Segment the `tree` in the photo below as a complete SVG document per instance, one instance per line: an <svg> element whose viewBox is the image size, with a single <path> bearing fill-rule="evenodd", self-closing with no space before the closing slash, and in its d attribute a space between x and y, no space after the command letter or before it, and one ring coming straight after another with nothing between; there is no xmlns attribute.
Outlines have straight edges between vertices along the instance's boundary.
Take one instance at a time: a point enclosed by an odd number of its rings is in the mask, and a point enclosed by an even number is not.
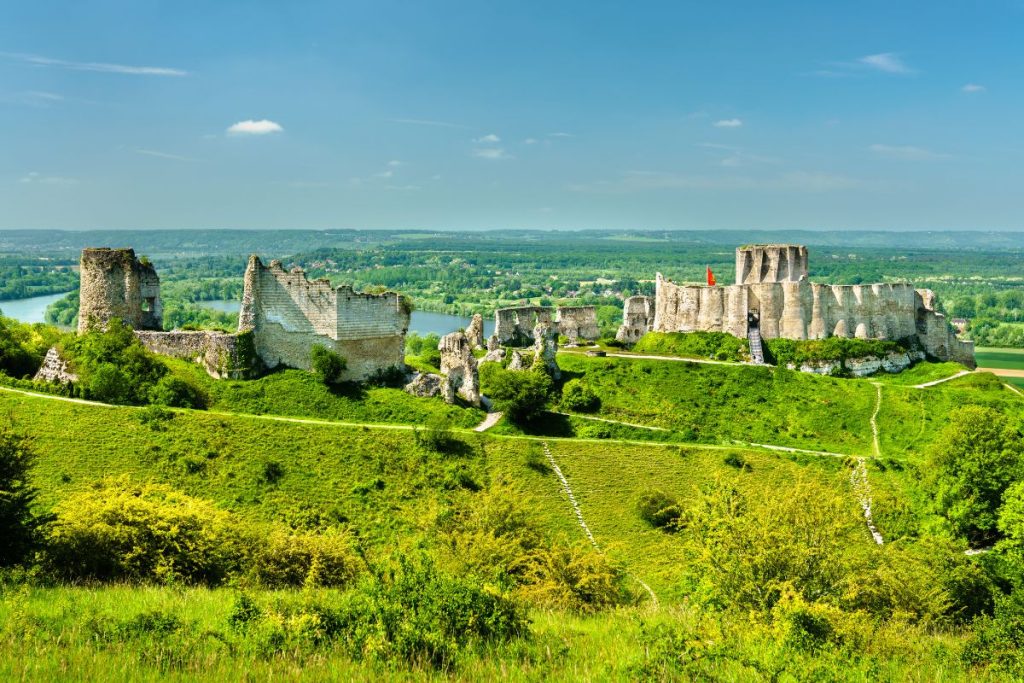
<svg viewBox="0 0 1024 683"><path fill-rule="evenodd" d="M502 369L498 369L489 375L487 394L494 402L495 407L514 422L521 423L526 422L538 416L545 408L552 386L551 380L545 373L530 371L513 371Z"/></svg>
<svg viewBox="0 0 1024 683"><path fill-rule="evenodd" d="M34 455L25 437L16 433L8 426L0 429L0 566L9 566L20 563L34 547L37 530L44 520L33 513L32 507L38 491L28 483L28 475L34 459Z"/></svg>
<svg viewBox="0 0 1024 683"><path fill-rule="evenodd" d="M323 384L336 384L340 382L347 365L346 359L339 354L323 346L315 345L311 350L311 368Z"/></svg>
<svg viewBox="0 0 1024 683"><path fill-rule="evenodd" d="M1024 443L1018 430L1011 426L1004 415L994 409L978 406L965 406L951 413L949 423L929 450L929 484L935 510L949 521L954 531L976 545L987 545L998 537L997 516L1005 492L1012 482L1020 478L1022 464L1024 460Z"/></svg>
<svg viewBox="0 0 1024 683"><path fill-rule="evenodd" d="M578 412L595 412L600 406L600 399L589 386L577 379L571 379L562 387L562 393L561 404L563 408Z"/></svg>

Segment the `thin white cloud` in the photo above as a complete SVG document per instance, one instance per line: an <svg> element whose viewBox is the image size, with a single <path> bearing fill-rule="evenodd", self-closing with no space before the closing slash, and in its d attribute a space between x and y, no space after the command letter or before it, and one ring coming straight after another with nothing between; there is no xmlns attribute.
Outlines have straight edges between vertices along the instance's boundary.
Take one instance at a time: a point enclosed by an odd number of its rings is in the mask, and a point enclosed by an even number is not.
<svg viewBox="0 0 1024 683"><path fill-rule="evenodd" d="M54 93L39 91L27 91L8 94L0 95L0 102L31 106L41 108L47 108L65 100L64 96Z"/></svg>
<svg viewBox="0 0 1024 683"><path fill-rule="evenodd" d="M283 132L283 127L279 124L271 120L263 119L261 120L246 120L238 122L232 125L227 129L227 133L233 135L264 135L274 133Z"/></svg>
<svg viewBox="0 0 1024 683"><path fill-rule="evenodd" d="M491 133L475 139L474 138L473 142L479 144L492 144L501 142L501 139L498 135Z"/></svg>
<svg viewBox="0 0 1024 683"><path fill-rule="evenodd" d="M568 190L586 193L608 193L612 194L666 190L754 190L804 192L824 192L846 190L862 186L862 182L854 178L821 172L794 171L766 177L758 177L742 175L689 175L655 171L635 171L627 171L621 178L615 180L569 185Z"/></svg>
<svg viewBox="0 0 1024 683"><path fill-rule="evenodd" d="M388 170L372 174L372 178L382 178L386 179L388 178L392 178L394 175L393 171L389 170Z"/></svg>
<svg viewBox="0 0 1024 683"><path fill-rule="evenodd" d="M78 184L78 179L59 176L45 176L35 171L33 171L20 178L18 182L24 184L66 185L71 185Z"/></svg>
<svg viewBox="0 0 1024 683"><path fill-rule="evenodd" d="M961 88L962 92L970 94L984 92L988 89L984 85L972 83L967 83Z"/></svg>
<svg viewBox="0 0 1024 683"><path fill-rule="evenodd" d="M400 160L392 160L388 162L388 166L393 168L400 167L405 165L405 162L404 162Z"/></svg>
<svg viewBox="0 0 1024 683"><path fill-rule="evenodd" d="M570 133L562 132L555 132L553 133L549 133L547 137L558 138L571 138L576 136Z"/></svg>
<svg viewBox="0 0 1024 683"><path fill-rule="evenodd" d="M502 148L498 148L480 148L472 150L472 155L478 158L492 160L503 160L513 158Z"/></svg>
<svg viewBox="0 0 1024 683"><path fill-rule="evenodd" d="M165 67L127 65L113 63L91 62L77 62L51 58L30 54L1 52L0 56L13 60L39 67L53 67L71 70L149 76L178 77L186 76L190 73L181 69Z"/></svg>
<svg viewBox="0 0 1024 683"><path fill-rule="evenodd" d="M733 118L729 119L725 119L719 120L713 123L713 126L720 128L737 128L743 126L743 121L738 118Z"/></svg>
<svg viewBox="0 0 1024 683"><path fill-rule="evenodd" d="M432 120L405 118L392 118L387 119L389 122L403 124L425 126L450 128L459 129L468 129L469 127L461 124L457 124L449 122Z"/></svg>
<svg viewBox="0 0 1024 683"><path fill-rule="evenodd" d="M538 140L535 138L527 138L523 140L523 144L530 145L534 145L538 143Z"/></svg>
<svg viewBox="0 0 1024 683"><path fill-rule="evenodd" d="M855 61L865 67L886 73L895 74L907 75L915 73L915 70L904 63L897 53L888 52L862 56Z"/></svg>
<svg viewBox="0 0 1024 683"><path fill-rule="evenodd" d="M902 145L871 144L868 149L879 156L892 159L915 161L922 161L948 159L951 155L913 146Z"/></svg>
<svg viewBox="0 0 1024 683"><path fill-rule="evenodd" d="M192 158L154 150L142 148L135 148L133 151L138 154L171 160L187 162L193 162L198 160Z"/></svg>

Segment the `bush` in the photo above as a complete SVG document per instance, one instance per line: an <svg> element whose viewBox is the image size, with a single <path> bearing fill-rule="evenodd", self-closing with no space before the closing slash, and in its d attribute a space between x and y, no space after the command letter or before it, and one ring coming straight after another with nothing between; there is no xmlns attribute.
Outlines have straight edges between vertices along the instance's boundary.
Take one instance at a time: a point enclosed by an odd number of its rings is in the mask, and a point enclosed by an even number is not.
<svg viewBox="0 0 1024 683"><path fill-rule="evenodd" d="M665 492L657 490L652 490L640 495L636 505L639 516L653 527L661 529L672 529L677 525L682 513L677 500Z"/></svg>
<svg viewBox="0 0 1024 683"><path fill-rule="evenodd" d="M31 509L38 492L29 483L29 473L34 459L34 455L25 437L12 431L11 427L0 428L0 568L21 563L35 547L40 526L46 520L35 515Z"/></svg>
<svg viewBox="0 0 1024 683"><path fill-rule="evenodd" d="M171 375L167 375L160 379L150 392L150 399L152 403L174 407L200 409L206 408L209 398L199 389L183 379Z"/></svg>
<svg viewBox="0 0 1024 683"><path fill-rule="evenodd" d="M217 585L238 570L243 561L244 547L242 535L228 512L218 509L208 502L185 495L161 484L133 485L123 479L106 481L91 490L73 495L55 508L56 517L48 532L45 564L52 573L63 579L127 580L166 583L179 581Z"/></svg>
<svg viewBox="0 0 1024 683"><path fill-rule="evenodd" d="M448 419L443 415L436 415L429 420L424 430L414 430L414 437L417 444L437 453L455 453L463 449L464 443L456 437L450 426Z"/></svg>
<svg viewBox="0 0 1024 683"><path fill-rule="evenodd" d="M512 371L500 368L495 364L487 364L483 367L488 368L484 378L487 384L485 393L493 400L495 408L503 413L512 421L521 424L539 416L545 409L552 386L551 380L545 373L530 371Z"/></svg>
<svg viewBox="0 0 1024 683"><path fill-rule="evenodd" d="M600 406L600 399L589 386L577 379L571 379L563 386L561 402L562 407L568 410L585 413L594 412L598 410Z"/></svg>
<svg viewBox="0 0 1024 683"><path fill-rule="evenodd" d="M259 539L251 560L250 575L262 585L273 588L287 587L316 586L336 587L349 584L358 572L358 560L346 536L335 534L318 535L287 533L279 531Z"/></svg>
<svg viewBox="0 0 1024 683"><path fill-rule="evenodd" d="M383 662L400 662L408 665L439 670L450 670L461 652L481 643L502 643L527 635L528 620L524 609L510 597L495 589L483 586L471 578L441 573L430 561L422 558L411 560L403 556L391 567L379 568L330 606L305 602L296 607L260 608L247 596L238 600L230 618L233 627L246 631L247 643L258 642L263 655L338 645L352 658Z"/></svg>
<svg viewBox="0 0 1024 683"><path fill-rule="evenodd" d="M339 354L323 346L314 345L310 351L311 369L321 382L328 385L340 383L344 372L347 367L347 360Z"/></svg>
<svg viewBox="0 0 1024 683"><path fill-rule="evenodd" d="M747 353L747 342L730 334L721 332L658 333L648 332L633 347L633 352L701 358L714 358L719 360L742 361Z"/></svg>
<svg viewBox="0 0 1024 683"><path fill-rule="evenodd" d="M85 334L73 338L64 345L64 351L77 374L88 398L111 403L141 405L149 402L151 390L167 372L167 367L143 346L130 328L116 319L109 321L106 331L92 329Z"/></svg>

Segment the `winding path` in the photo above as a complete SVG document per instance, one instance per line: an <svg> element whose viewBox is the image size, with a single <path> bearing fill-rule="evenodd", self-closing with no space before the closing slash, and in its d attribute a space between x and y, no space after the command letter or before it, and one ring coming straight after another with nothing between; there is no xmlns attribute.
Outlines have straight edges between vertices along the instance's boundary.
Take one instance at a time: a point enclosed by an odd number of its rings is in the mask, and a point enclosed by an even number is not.
<svg viewBox="0 0 1024 683"><path fill-rule="evenodd" d="M851 472L851 484L860 504L869 530L873 539L877 545L884 545L884 539L873 522L872 511L872 500L865 458L857 458L857 464Z"/></svg>
<svg viewBox="0 0 1024 683"><path fill-rule="evenodd" d="M474 432L484 432L496 425L503 415L503 412L488 412L482 422L473 429Z"/></svg>
<svg viewBox="0 0 1024 683"><path fill-rule="evenodd" d="M950 381L971 374L972 371L968 370L963 370L953 375L943 378L915 385L911 388L923 389Z"/></svg>
<svg viewBox="0 0 1024 683"><path fill-rule="evenodd" d="M880 457L881 455L879 440L879 433L877 419L882 403L882 384L873 382L876 389L876 402L875 407L870 419L870 424L872 432L873 442L872 442L874 457Z"/></svg>

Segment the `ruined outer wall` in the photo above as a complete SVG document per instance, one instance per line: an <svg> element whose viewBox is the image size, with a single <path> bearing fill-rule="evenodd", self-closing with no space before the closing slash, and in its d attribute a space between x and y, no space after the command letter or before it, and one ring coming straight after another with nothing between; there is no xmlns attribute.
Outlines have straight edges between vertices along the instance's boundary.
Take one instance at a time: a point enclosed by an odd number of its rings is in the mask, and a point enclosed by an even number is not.
<svg viewBox="0 0 1024 683"><path fill-rule="evenodd" d="M159 278L151 265L144 265L137 260L133 249L88 248L82 251L80 261L80 301L78 331L82 333L94 324L104 328L112 318L118 318L134 329L162 329L162 314L159 295ZM149 308L144 311L144 300Z"/></svg>
<svg viewBox="0 0 1024 683"><path fill-rule="evenodd" d="M153 353L191 361L199 364L213 377L220 379L243 379L249 377L254 369L255 354L252 345L251 333L231 334L212 331L173 331L169 332L137 331L136 335L144 346Z"/></svg>
<svg viewBox="0 0 1024 683"><path fill-rule="evenodd" d="M301 270L285 271L277 260L267 267L254 254L249 261L245 276L242 308L240 312L239 329L253 331L257 353L268 367L283 365L304 369L310 369L310 352L313 345L322 345L346 357L348 367L342 378L349 380L362 380L381 370L404 364L404 338L409 322L409 312L397 293L388 293L377 295L356 293L349 287L332 288L327 280L308 281Z"/></svg>
<svg viewBox="0 0 1024 683"><path fill-rule="evenodd" d="M595 306L580 306L578 307L558 307L557 312L557 321L559 333L567 337L573 344L579 339L591 341L596 340L601 336L597 320Z"/></svg>
<svg viewBox="0 0 1024 683"><path fill-rule="evenodd" d="M660 332L719 331L746 337L748 312L759 316L761 333L764 338L819 339L834 336L897 340L916 335L916 310L914 289L910 284L840 285L812 284L805 280L716 287L675 284L659 275L656 282L655 317L653 329Z"/></svg>
<svg viewBox="0 0 1024 683"><path fill-rule="evenodd" d="M957 339L954 329L947 322L944 315L935 310L935 295L931 290L922 289L915 292L917 307L917 324L918 337L927 353L936 358L956 361L973 368L977 367L974 352L974 342Z"/></svg>
<svg viewBox="0 0 1024 683"><path fill-rule="evenodd" d="M495 314L495 329L494 334L500 344L529 345L533 340L533 330L537 324L551 325L553 321L553 310L549 307L529 306L496 309Z"/></svg>

